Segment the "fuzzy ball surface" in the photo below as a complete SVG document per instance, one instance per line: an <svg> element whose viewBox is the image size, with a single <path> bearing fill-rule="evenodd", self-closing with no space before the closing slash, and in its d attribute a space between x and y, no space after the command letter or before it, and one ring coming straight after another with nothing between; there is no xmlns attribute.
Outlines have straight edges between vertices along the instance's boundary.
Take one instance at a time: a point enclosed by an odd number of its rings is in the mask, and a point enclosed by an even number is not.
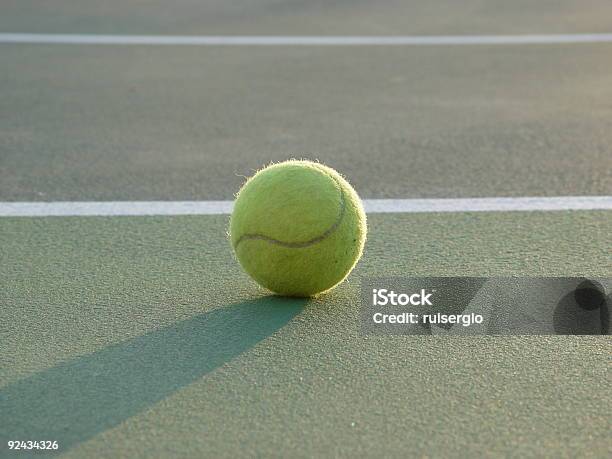
<svg viewBox="0 0 612 459"><path fill-rule="evenodd" d="M280 295L289 296L309 297L329 290L345 279L352 270L362 254L367 232L366 217L360 198L348 182L334 170L319 163L302 160L291 160L266 167L258 172L246 182L237 195L230 223L230 236L231 244L242 267L260 285Z"/></svg>

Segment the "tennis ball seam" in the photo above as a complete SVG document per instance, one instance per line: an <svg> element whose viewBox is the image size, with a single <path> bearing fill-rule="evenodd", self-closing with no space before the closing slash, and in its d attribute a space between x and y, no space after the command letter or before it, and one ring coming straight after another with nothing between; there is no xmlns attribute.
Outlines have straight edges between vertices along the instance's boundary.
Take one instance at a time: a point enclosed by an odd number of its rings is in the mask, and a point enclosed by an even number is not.
<svg viewBox="0 0 612 459"><path fill-rule="evenodd" d="M234 249L236 249L240 243L246 240L262 240L267 242L273 244L288 248L306 248L321 242L327 238L338 228L344 217L346 209L345 198L344 193L339 183L332 177L332 179L338 186L340 193L340 209L339 214L335 222L328 229L318 236L307 241L299 242L288 242L275 239L263 234L253 233L249 233L241 235L234 245Z"/></svg>

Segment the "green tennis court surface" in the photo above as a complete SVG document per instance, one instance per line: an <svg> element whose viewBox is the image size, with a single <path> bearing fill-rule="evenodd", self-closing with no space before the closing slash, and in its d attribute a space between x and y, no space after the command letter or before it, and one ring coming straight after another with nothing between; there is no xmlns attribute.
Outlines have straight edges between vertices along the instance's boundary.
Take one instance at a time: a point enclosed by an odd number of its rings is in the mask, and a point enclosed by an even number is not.
<svg viewBox="0 0 612 459"><path fill-rule="evenodd" d="M610 212L552 212L539 214L376 215L370 218L370 236L364 258L348 282L329 295L314 301L274 298L262 291L237 268L224 234L228 217L8 218L0 220L5 258L0 274L4 280L2 322L10 339L4 342L0 405L9 416L4 428L9 438L25 434L59 439L69 457L194 455L221 456L249 455L276 456L281 451L295 451L297 456L407 454L428 456L503 455L573 455L588 451L593 456L604 456L609 447L608 397L604 388L609 373L609 337L365 337L360 331L357 300L360 276L378 275L573 275L588 272L595 276L610 273L610 258L599 248L610 245Z"/></svg>
<svg viewBox="0 0 612 459"><path fill-rule="evenodd" d="M100 2L7 0L0 19L0 458L40 457L54 453L9 450L8 441L58 441L60 458L404 457L611 457L610 336L377 336L365 334L360 323L360 280L388 276L612 277L612 67L611 4L603 0L547 2L476 0L313 2L287 0ZM259 287L240 269L227 239L229 203L247 176L268 163L295 157L317 159L343 173L363 199L383 199L384 213L368 214L369 231L364 256L348 279L329 294L309 301L276 297ZM146 43L146 37L332 37L474 37L481 44L420 46L324 45L163 46ZM73 216L78 202L90 202L92 210L120 201L124 210L145 200L170 210L185 200L226 209L219 215L116 216L103 212L89 217ZM392 200L485 198L493 211L409 213ZM597 199L601 210L589 210L495 209L497 198L516 198L515 207L530 197ZM59 201L62 215L14 217L6 208ZM10 43L7 34L66 34L75 43ZM142 45L83 44L83 38L141 36ZM549 38L547 44L510 44L525 34ZM491 44L490 36L509 36L504 44Z"/></svg>

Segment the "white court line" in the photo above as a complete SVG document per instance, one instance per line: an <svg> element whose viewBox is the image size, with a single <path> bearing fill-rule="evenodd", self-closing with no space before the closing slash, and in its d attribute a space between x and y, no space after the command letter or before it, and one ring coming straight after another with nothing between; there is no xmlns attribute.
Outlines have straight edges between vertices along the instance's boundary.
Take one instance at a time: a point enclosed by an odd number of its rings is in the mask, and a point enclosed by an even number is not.
<svg viewBox="0 0 612 459"><path fill-rule="evenodd" d="M367 213L416 213L461 212L551 211L574 210L612 210L612 196L580 196L576 197L526 197L447 199L365 199L364 204ZM232 213L233 201L116 201L114 202L0 202L0 217L89 216L141 216L204 215L224 215Z"/></svg>
<svg viewBox="0 0 612 459"><path fill-rule="evenodd" d="M370 45L500 45L541 44L599 43L612 42L612 33L554 34L496 35L394 36L246 36L235 36L229 35L213 36L129 35L65 34L6 33L0 33L0 43L75 44L140 45L189 45L212 46L226 45L241 46L268 46L291 45L331 46Z"/></svg>

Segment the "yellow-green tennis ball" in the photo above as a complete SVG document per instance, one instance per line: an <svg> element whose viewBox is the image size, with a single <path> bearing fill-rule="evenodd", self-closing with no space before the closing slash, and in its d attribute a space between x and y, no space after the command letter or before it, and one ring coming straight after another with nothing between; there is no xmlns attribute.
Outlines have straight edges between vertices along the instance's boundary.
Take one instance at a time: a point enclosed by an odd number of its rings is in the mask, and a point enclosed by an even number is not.
<svg viewBox="0 0 612 459"><path fill-rule="evenodd" d="M350 184L333 169L315 162L291 160L266 167L249 179L238 193L231 218L230 229L231 244L242 267L259 284L280 295L308 297L329 290L345 279L361 256L366 237L366 216L360 199Z"/></svg>

